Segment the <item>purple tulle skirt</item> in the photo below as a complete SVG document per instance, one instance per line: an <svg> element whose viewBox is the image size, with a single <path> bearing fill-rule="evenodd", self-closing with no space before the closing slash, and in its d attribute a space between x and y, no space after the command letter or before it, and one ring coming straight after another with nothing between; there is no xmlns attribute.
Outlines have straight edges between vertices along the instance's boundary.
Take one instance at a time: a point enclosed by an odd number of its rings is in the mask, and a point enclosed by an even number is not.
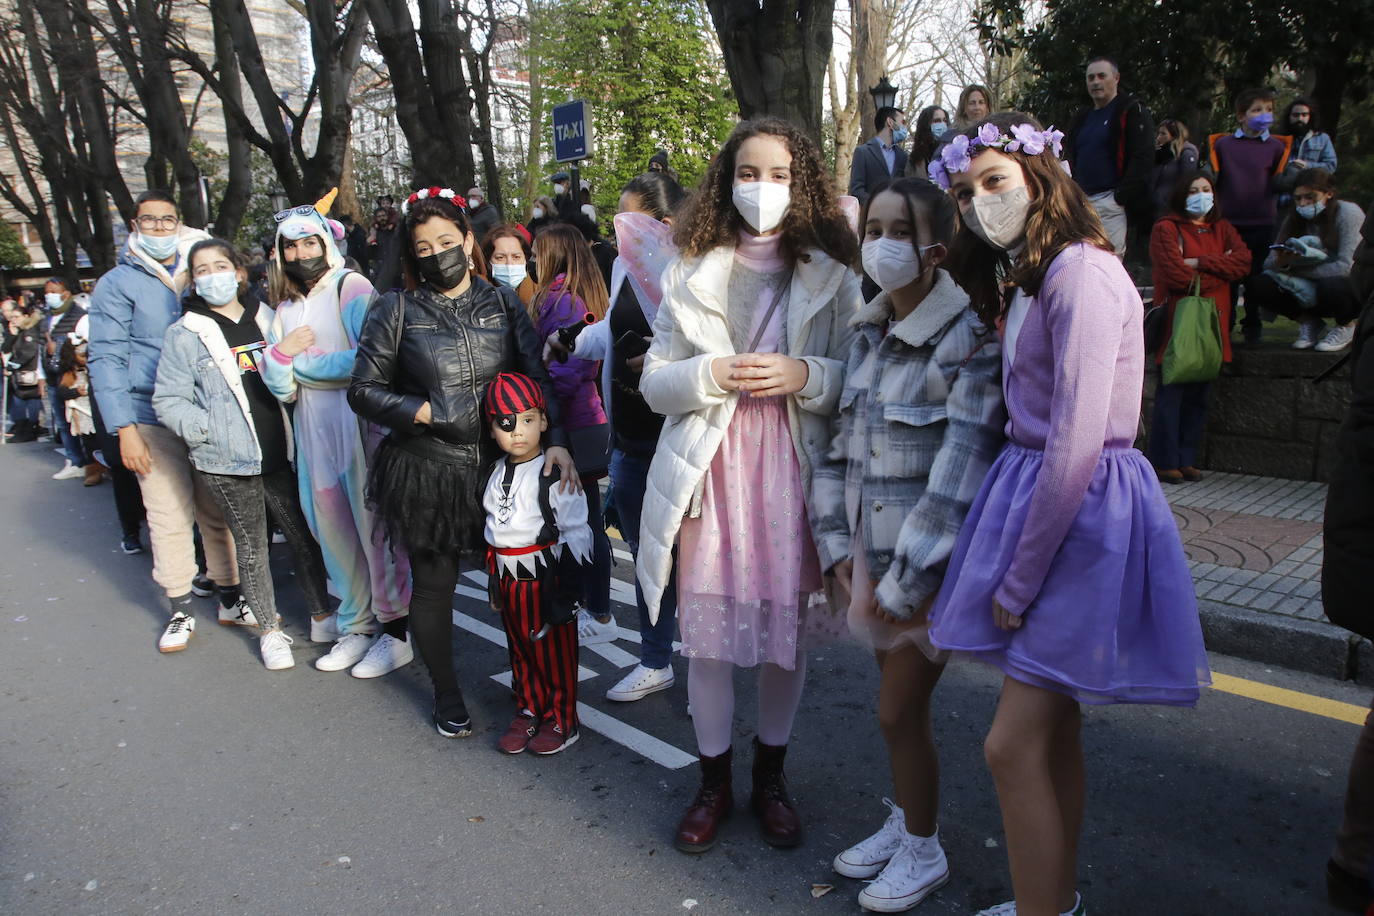
<svg viewBox="0 0 1374 916"><path fill-rule="evenodd" d="M931 640L936 646L985 660L1020 682L1064 693L1085 704L1140 703L1192 706L1210 680L1192 578L1171 511L1148 461L1135 448L1105 449L1077 516L1053 560L1042 588L1016 630L998 630L992 620L993 597L1008 569L1025 522L1044 452L1008 443L993 464L963 526L932 612Z"/></svg>

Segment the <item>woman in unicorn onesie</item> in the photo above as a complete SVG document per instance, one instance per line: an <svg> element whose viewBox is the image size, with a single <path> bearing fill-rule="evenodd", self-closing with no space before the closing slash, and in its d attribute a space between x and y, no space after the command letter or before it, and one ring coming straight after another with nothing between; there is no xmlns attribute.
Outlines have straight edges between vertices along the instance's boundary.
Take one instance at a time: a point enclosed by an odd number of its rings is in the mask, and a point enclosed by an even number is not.
<svg viewBox="0 0 1374 916"><path fill-rule="evenodd" d="M360 329L375 290L364 276L345 267L339 246L345 235L341 224L322 215L333 195L318 204L293 207L276 215L278 226L269 269L269 290L278 310L268 333L264 380L279 400L295 404L294 423L300 498L305 517L322 550L331 593L341 601L335 615L311 620L311 641L334 643L332 650L315 662L320 671L351 669L354 677L375 678L411 662L414 654L405 630L410 593L408 560L385 546L378 523L365 505L367 461L384 431L356 417L346 400Z"/></svg>

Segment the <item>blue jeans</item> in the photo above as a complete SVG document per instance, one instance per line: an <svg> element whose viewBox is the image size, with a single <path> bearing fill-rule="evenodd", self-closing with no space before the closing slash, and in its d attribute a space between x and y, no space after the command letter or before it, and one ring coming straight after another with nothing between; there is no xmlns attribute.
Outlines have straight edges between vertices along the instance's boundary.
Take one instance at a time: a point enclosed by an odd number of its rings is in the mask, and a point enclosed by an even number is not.
<svg viewBox="0 0 1374 916"><path fill-rule="evenodd" d="M67 460L77 467L83 467L89 462L81 438L73 435L65 414L65 402L60 398L55 386L49 388L49 403L52 414L52 427L55 437L61 441Z"/></svg>
<svg viewBox="0 0 1374 916"><path fill-rule="evenodd" d="M621 532L633 555L637 557L643 496L646 489L650 457L635 455L616 449L611 456L610 473L614 488L615 505L620 517ZM643 594L636 577L635 589L639 616L639 626L641 637L641 664L650 669L659 669L669 666L676 621L676 575L674 567L663 594L657 624L651 624Z"/></svg>
<svg viewBox="0 0 1374 916"><path fill-rule="evenodd" d="M1207 417L1210 382L1200 382L1166 385L1161 382L1156 389L1148 447L1148 458L1157 470L1173 470L1195 466L1197 449Z"/></svg>
<svg viewBox="0 0 1374 916"><path fill-rule="evenodd" d="M583 480L588 513L588 522L593 538L593 550L592 563L583 570L583 596L587 610L598 619L611 616L610 598L611 548L604 521L601 490L598 481Z"/></svg>

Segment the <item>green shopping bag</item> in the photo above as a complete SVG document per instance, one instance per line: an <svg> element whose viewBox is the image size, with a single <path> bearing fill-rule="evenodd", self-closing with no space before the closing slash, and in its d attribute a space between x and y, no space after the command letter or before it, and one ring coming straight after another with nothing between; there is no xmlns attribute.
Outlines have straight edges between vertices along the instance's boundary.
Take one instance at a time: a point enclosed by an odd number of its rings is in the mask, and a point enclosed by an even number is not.
<svg viewBox="0 0 1374 916"><path fill-rule="evenodd" d="M1164 384L1176 384L1210 381L1218 378L1222 361L1222 343L1219 317L1214 299L1200 296L1200 275L1194 279L1189 295L1179 299L1174 310L1171 336L1163 357L1162 380Z"/></svg>

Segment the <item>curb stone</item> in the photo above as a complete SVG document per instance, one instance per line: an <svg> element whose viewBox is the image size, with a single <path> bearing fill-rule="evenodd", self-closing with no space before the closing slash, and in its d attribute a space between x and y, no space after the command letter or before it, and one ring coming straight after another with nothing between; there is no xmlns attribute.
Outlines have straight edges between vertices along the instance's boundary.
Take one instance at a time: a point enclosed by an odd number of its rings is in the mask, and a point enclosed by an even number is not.
<svg viewBox="0 0 1374 916"><path fill-rule="evenodd" d="M1374 685L1374 648L1368 641L1330 623L1297 619L1278 615L1262 614L1203 599L1198 601L1204 640L1208 650L1257 662L1343 680L1356 679L1359 683Z"/></svg>

